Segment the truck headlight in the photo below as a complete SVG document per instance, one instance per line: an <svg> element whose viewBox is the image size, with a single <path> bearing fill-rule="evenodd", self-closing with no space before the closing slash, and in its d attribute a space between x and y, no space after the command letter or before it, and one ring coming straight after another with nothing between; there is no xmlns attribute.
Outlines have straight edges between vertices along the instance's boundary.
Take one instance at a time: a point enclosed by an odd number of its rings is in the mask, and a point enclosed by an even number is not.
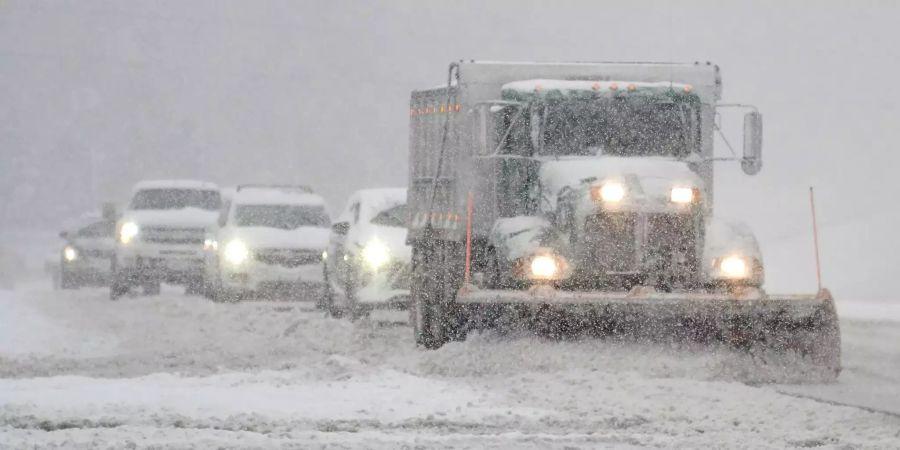
<svg viewBox="0 0 900 450"><path fill-rule="evenodd" d="M124 222L119 231L119 241L123 244L128 244L137 236L139 232L139 228L137 224L133 222Z"/></svg>
<svg viewBox="0 0 900 450"><path fill-rule="evenodd" d="M536 279L553 279L557 277L560 271L559 263L555 257L547 255L539 255L532 259L530 267L532 277Z"/></svg>
<svg viewBox="0 0 900 450"><path fill-rule="evenodd" d="M225 246L224 253L224 257L227 262L234 265L240 265L248 259L250 253L248 247L244 243L236 239L231 241Z"/></svg>
<svg viewBox="0 0 900 450"><path fill-rule="evenodd" d="M625 196L625 189L624 185L618 182L606 182L601 186L592 188L591 194L595 201L600 200L607 203L617 203L623 200Z"/></svg>
<svg viewBox="0 0 900 450"><path fill-rule="evenodd" d="M731 279L741 279L749 277L749 266L746 260L739 256L730 256L725 258L720 261L719 266L720 271L724 277Z"/></svg>
<svg viewBox="0 0 900 450"><path fill-rule="evenodd" d="M377 270L390 261L390 250L384 243L373 239L364 246L361 253L363 260L370 269Z"/></svg>
<svg viewBox="0 0 900 450"><path fill-rule="evenodd" d="M77 259L78 257L78 253L76 249L70 246L66 246L63 251L63 257L67 262L71 262Z"/></svg>
<svg viewBox="0 0 900 450"><path fill-rule="evenodd" d="M693 203L696 199L697 193L694 188L682 187L675 187L671 189L670 196L670 201L674 203L683 204Z"/></svg>

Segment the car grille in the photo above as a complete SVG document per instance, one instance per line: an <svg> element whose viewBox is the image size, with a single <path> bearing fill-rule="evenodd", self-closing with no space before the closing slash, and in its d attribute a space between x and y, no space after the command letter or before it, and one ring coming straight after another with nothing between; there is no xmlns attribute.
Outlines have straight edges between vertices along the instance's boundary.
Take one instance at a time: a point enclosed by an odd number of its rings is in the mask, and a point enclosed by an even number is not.
<svg viewBox="0 0 900 450"><path fill-rule="evenodd" d="M271 265L278 265L286 267L297 267L302 265L315 264L321 262L321 251L305 249L261 249L254 252L255 259L260 262Z"/></svg>
<svg viewBox="0 0 900 450"><path fill-rule="evenodd" d="M183 228L161 227L150 227L146 228L142 228L139 236L143 242L165 244L202 245L206 234L204 228Z"/></svg>

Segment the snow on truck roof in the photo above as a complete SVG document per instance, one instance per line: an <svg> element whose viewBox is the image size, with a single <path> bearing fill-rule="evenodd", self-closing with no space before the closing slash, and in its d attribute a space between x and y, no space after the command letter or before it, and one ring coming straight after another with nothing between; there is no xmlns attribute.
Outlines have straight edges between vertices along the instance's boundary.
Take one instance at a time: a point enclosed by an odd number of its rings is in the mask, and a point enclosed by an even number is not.
<svg viewBox="0 0 900 450"><path fill-rule="evenodd" d="M214 190L218 192L219 188L215 183L196 180L145 180L137 183L134 188L134 191L150 189L185 189L208 190Z"/></svg>
<svg viewBox="0 0 900 450"><path fill-rule="evenodd" d="M309 192L305 190L282 187L272 187L255 186L251 187L242 187L233 194L232 202L236 204L302 205L320 206L325 206L325 201L320 195Z"/></svg>
<svg viewBox="0 0 900 450"><path fill-rule="evenodd" d="M574 93L582 93L594 96L610 96L630 94L655 94L673 92L687 94L692 93L693 87L688 84L668 82L601 81L583 80L533 79L507 83L502 86L502 90L505 95L510 93L519 95L546 96L557 94L567 95Z"/></svg>

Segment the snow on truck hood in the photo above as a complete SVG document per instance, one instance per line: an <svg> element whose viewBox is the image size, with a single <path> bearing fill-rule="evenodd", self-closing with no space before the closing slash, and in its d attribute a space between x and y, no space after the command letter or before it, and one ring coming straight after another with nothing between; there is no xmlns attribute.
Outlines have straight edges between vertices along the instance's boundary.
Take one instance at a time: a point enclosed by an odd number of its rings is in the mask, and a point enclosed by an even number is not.
<svg viewBox="0 0 900 450"><path fill-rule="evenodd" d="M127 222L134 222L138 227L151 226L192 228L212 228L216 223L219 214L218 211L212 211L196 208L183 208L185 209L161 210L130 210L126 211L121 220L122 223Z"/></svg>
<svg viewBox="0 0 900 450"><path fill-rule="evenodd" d="M564 157L557 160L548 160L541 165L541 181L544 194L554 207L558 196L565 188L574 189L600 183L609 178L627 182L629 178L636 179L645 195L651 197L668 196L673 186L703 188L703 183L699 176L689 168L686 162L670 158L656 157L627 157L598 156L594 157Z"/></svg>
<svg viewBox="0 0 900 450"><path fill-rule="evenodd" d="M292 230L287 230L268 227L234 227L225 229L222 234L225 241L234 238L239 239L252 249L274 248L281 249L296 249L323 250L328 246L330 229L318 227L302 227Z"/></svg>

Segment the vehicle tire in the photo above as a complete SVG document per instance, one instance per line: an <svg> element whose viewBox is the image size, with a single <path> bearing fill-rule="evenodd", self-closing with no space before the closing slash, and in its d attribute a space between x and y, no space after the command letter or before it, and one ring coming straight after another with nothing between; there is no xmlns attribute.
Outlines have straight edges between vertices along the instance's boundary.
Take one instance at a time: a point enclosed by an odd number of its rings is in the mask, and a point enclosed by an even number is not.
<svg viewBox="0 0 900 450"><path fill-rule="evenodd" d="M205 284L202 279L190 279L185 285L185 296L192 296L201 295L205 294Z"/></svg>
<svg viewBox="0 0 900 450"><path fill-rule="evenodd" d="M110 300L117 300L124 295L128 293L129 289L128 281L123 274L117 268L117 259L113 257L110 264Z"/></svg>
<svg viewBox="0 0 900 450"><path fill-rule="evenodd" d="M334 318L341 318L343 315L343 311L335 305L335 298L334 300L335 293L326 269L323 276L324 282L324 286L322 290L322 295L320 300L321 308Z"/></svg>
<svg viewBox="0 0 900 450"><path fill-rule="evenodd" d="M151 278L146 280L142 283L143 295L148 296L156 296L160 294L161 290L161 280L157 278Z"/></svg>
<svg viewBox="0 0 900 450"><path fill-rule="evenodd" d="M462 282L462 261L458 243L427 239L415 242L413 252L413 268L411 315L416 343L428 349L437 349L450 340L461 340L465 338L465 326L461 311L455 303L455 296Z"/></svg>
<svg viewBox="0 0 900 450"><path fill-rule="evenodd" d="M67 290L76 289L79 287L77 279L70 273L64 269L60 269L59 280L59 285L60 289Z"/></svg>
<svg viewBox="0 0 900 450"><path fill-rule="evenodd" d="M124 295L128 293L129 289L127 282L121 274L114 272L111 274L110 287L110 300L117 300Z"/></svg>

